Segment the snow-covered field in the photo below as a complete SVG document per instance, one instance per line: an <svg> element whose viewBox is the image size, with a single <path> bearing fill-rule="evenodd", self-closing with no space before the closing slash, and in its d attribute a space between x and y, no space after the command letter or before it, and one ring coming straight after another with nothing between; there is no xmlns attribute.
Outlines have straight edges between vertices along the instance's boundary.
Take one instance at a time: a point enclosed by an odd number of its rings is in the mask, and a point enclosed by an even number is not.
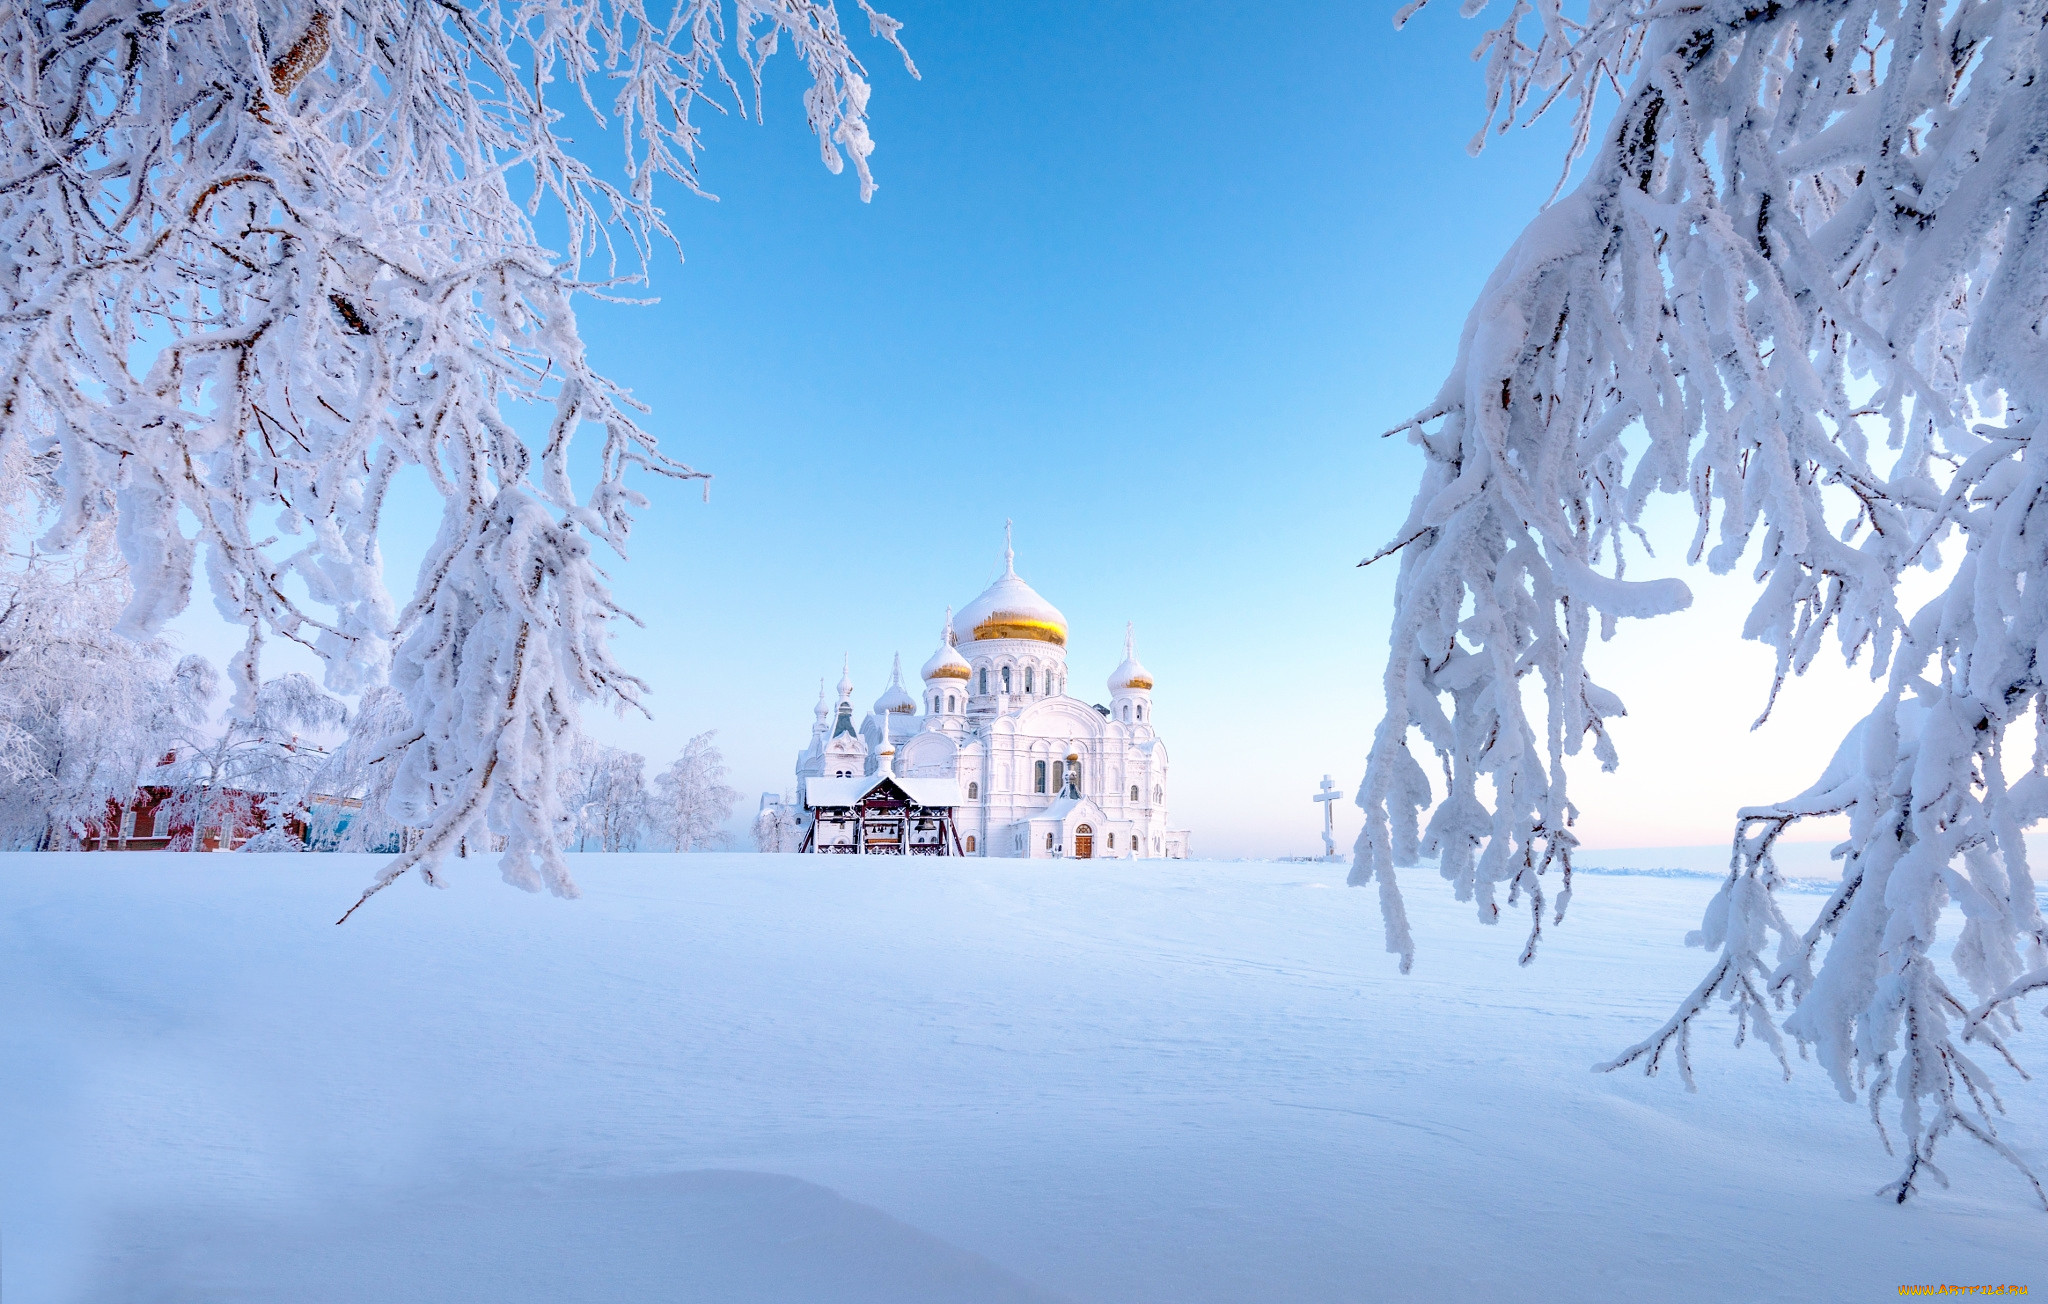
<svg viewBox="0 0 2048 1304"><path fill-rule="evenodd" d="M376 861L338 856L76 855L0 857L0 1294L9 1302L779 1301L1878 1300L1907 1283L2048 1283L2048 1220L2008 1168L1966 1140L1947 1149L1954 1189L1901 1208L1870 1196L1894 1171L1861 1109L1843 1104L1811 1065L1785 1084L1762 1048L1731 1051L1722 1025L1699 1051L1701 1087L1588 1070L1661 1020L1708 960L1679 944L1713 887L1701 879L1590 877L1532 969L1514 966L1520 930L1478 928L1427 874L1409 874L1420 960L1406 979L1382 952L1374 893L1341 888L1342 867L1293 864L855 860L741 855L573 857L586 897L567 903L505 889L486 863L458 864L447 892L402 883L335 928ZM2006 1075L2012 1140L2048 1168L2048 1088ZM2029 1062L2048 1069L2048 1039L2021 1038ZM1790 897L1796 923L1821 899Z"/></svg>

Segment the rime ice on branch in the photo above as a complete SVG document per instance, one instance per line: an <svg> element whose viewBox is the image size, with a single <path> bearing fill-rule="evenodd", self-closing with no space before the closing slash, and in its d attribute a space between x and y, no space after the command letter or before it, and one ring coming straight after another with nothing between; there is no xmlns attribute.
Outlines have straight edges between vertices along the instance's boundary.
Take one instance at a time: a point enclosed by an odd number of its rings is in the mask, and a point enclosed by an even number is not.
<svg viewBox="0 0 2048 1304"><path fill-rule="evenodd" d="M1605 767L1618 761L1604 725L1623 705L1586 674L1591 634L1685 606L1679 582L1627 580L1623 554L1653 493L1688 495L1698 520L1689 555L1721 573L1753 555L1761 593L1742 633L1777 649L1777 685L1808 666L1832 630L1848 657L1867 655L1885 694L1816 787L1793 802L1741 811L1730 877L1696 939L1722 959L1665 1030L1617 1060L1657 1066L1716 996L1777 1046L1776 1005L1793 1003L1782 1029L1815 1050L1845 1096L1894 1097L1909 1159L1892 1192L1902 1200L1928 1172L1941 1137L1961 1127L2020 1164L1991 1126L1998 1097L1962 1045L1973 1039L2003 1054L2019 996L2048 985L2048 943L2021 832L2048 811L2048 739L2017 767L2002 750L2008 727L2029 713L2048 720L2040 660L2048 644L2048 461L2033 449L2048 401L2048 25L2044 0L1963 0L1951 5L1791 0L1753 6L1590 0L1582 20L1518 0L1482 43L1492 125L1536 116L1561 99L1576 104L1573 159L1592 149L1583 179L1532 222L1495 271L1466 322L1457 363L1437 398L1405 428L1427 463L1408 521L1381 555L1401 554L1386 703L1358 799L1366 814L1351 881L1380 883L1390 950L1412 957L1393 868L1428 853L1489 921L1501 886L1533 911L1526 961L1541 934L1546 869L1562 870L1561 917L1575 842L1565 763L1588 743ZM1829 811L1850 816L1842 884L1812 931L1794 937L1772 900L1771 841L1794 820ZM1954 899L1968 919L1955 952L1974 1010L1942 983L1930 956L1942 905ZM1951 540L1946 589L1917 614L1899 609L1899 580L1909 566L1943 570L1938 548ZM1409 747L1411 729L1439 756L1448 787L1439 797ZM1603 85L1621 96L1615 120L1595 138L1591 109ZM1532 719L1520 681L1533 674L1544 706Z"/></svg>
<svg viewBox="0 0 2048 1304"><path fill-rule="evenodd" d="M184 739L204 730L214 682L213 670L198 658L177 659L161 640L131 640L111 632L128 591L108 528L92 529L68 555L50 555L33 548L0 554L0 848L58 850L77 846L133 800L139 786L160 774L158 762ZM0 465L0 529L14 535L9 477Z"/></svg>
<svg viewBox="0 0 2048 1304"><path fill-rule="evenodd" d="M558 764L582 704L635 707L644 687L608 655L608 629L621 616L589 554L593 540L623 554L638 495L627 474L699 475L656 449L627 394L593 370L577 331L573 298L636 277L667 232L653 189L664 176L696 189L697 105L722 95L744 114L749 100L724 60L734 51L759 115L762 66L786 39L808 74L804 108L829 168L851 160L868 197L867 81L830 0L480 0L432 5L411 0L0 0L0 441L31 441L60 460L65 505L55 544L112 518L137 591L125 627L147 634L186 606L202 555L216 606L249 633L234 673L239 714L251 705L266 637L299 641L326 659L328 688L348 693L388 680L403 693L411 723L375 749L397 757L392 814L425 832L370 890L417 866L424 874L467 833L503 834L508 880L574 894L559 851ZM444 505L439 533L409 601L397 608L384 586L377 531L389 486L410 467L423 472ZM627 182L613 186L555 136L564 94L617 125ZM553 409L545 438L529 446L506 424L502 406L519 399ZM533 219L545 207L563 215L567 250L541 248ZM595 441L594 480L571 484L571 445ZM857 0L874 34L895 46L898 24Z"/></svg>

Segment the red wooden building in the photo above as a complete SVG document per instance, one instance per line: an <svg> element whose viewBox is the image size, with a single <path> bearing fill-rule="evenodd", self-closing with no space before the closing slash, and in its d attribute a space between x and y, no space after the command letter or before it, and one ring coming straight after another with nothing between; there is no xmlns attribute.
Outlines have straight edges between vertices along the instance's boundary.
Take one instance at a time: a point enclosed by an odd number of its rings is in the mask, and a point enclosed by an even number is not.
<svg viewBox="0 0 2048 1304"><path fill-rule="evenodd" d="M141 788L127 804L109 801L106 815L88 824L80 847L85 850L236 850L267 826L272 803L280 801L276 795L231 789L205 794L193 801L178 802L174 788L152 785ZM295 810L283 815L285 829L303 838L307 829ZM194 839L194 815L203 816L206 826Z"/></svg>

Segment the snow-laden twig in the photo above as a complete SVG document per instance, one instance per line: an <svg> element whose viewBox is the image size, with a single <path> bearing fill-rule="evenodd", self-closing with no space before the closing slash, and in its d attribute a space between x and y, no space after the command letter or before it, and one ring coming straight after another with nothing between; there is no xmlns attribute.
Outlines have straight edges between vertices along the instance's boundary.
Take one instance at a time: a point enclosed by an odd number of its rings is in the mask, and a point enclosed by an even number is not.
<svg viewBox="0 0 2048 1304"><path fill-rule="evenodd" d="M67 555L52 555L32 547L0 557L0 847L45 850L74 848L98 833L102 838L119 835L121 818L143 783L162 782L159 760L184 740L204 733L215 681L213 670L198 658L177 659L161 640L134 641L112 632L128 588L108 529L95 529Z"/></svg>
<svg viewBox="0 0 2048 1304"><path fill-rule="evenodd" d="M1402 431L1425 453L1424 480L1396 539L1400 568L1381 722L1358 798L1366 814L1351 881L1380 881L1391 949L1410 951L1393 868L1429 853L1490 922L1499 885L1518 891L1574 845L1566 763L1589 743L1604 767L1618 760L1605 725L1622 707L1587 671L1590 638L1689 604L1678 579L1631 580L1625 553L1654 494L1686 494L1697 517L1689 557L1723 573L1753 555L1760 593L1742 632L1778 653L1772 697L1834 638L1886 684L1878 709L1847 740L1822 784L1792 803L1743 811L1729 877L1697 939L1722 955L1669 1023L1613 1062L1656 1068L1717 996L1782 1052L1771 1004L1790 1003L1782 1030L1814 1050L1845 1096L1891 1094L1912 1155L1895 1194L1910 1193L1943 1134L1960 1127L2018 1163L1990 1125L1997 1097L1954 1033L1994 1034L2011 1007L1995 995L2048 962L2048 943L2022 833L2048 810L2048 737L2013 779L2002 746L2012 723L2048 712L2039 656L2048 646L2048 465L2035 448L2048 394L2048 95L2048 0L1774 0L1767 4L1588 0L1582 15L1514 0L1484 44L1490 122L1504 126L1570 100L1583 178L1528 226L1474 304L1445 387ZM1790 821L1829 810L1850 816L1842 885L1812 930L1794 939L1773 904L1769 844ZM1945 989L1929 958L1942 905L1963 906L1955 963L1984 1004L1977 1020ZM1946 574L1941 596L1909 618L1899 607L1901 577L1914 565ZM1408 749L1415 733L1442 759L1441 794ZM1620 106L1604 133L1593 133L1591 108L1604 86Z"/></svg>
<svg viewBox="0 0 2048 1304"><path fill-rule="evenodd" d="M653 190L662 177L698 190L699 108L748 109L726 51L738 52L759 116L764 63L786 41L805 72L804 111L829 168L853 162L863 200L872 194L867 75L825 0L77 0L0 0L0 445L27 446L52 463L64 496L53 547L112 520L136 587L124 628L146 636L186 607L202 560L216 607L249 632L229 675L244 714L258 688L265 640L289 638L322 656L334 692L397 684L413 719L388 798L423 835L377 882L434 862L471 833L506 837L505 874L518 884L574 892L559 850L558 760L584 704L633 709L644 689L606 650L618 610L589 554L594 542L623 554L640 497L631 475L702 476L656 447L629 395L593 369L576 326L574 299L638 277L658 244L673 243ZM439 535L403 608L386 593L378 536L394 482L421 473L443 504ZM569 107L593 115L624 149L617 185L557 135ZM506 405L523 400L552 410L545 435L529 444L506 422ZM534 226L544 208L559 220L566 248L543 249ZM861 4L873 35L901 50L897 22Z"/></svg>
<svg viewBox="0 0 2048 1304"><path fill-rule="evenodd" d="M1736 1045L1742 1045L1752 1028L1769 1044L1789 1080L1791 1068L1768 995L1774 971L1763 956L1771 933L1779 934L1781 951L1788 951L1793 932L1772 895L1778 876L1768 847L1784 824L1765 821L1766 829L1753 841L1739 840L1731 871L1709 906L1701 929L1687 936L1687 944L1721 951L1721 956L1703 980L1656 1033L1595 1068L1603 1073L1641 1061L1647 1075L1656 1074L1667 1051L1675 1047L1676 1061L1688 1090L1697 1090L1689 1055L1692 1021L1720 997L1736 1018Z"/></svg>

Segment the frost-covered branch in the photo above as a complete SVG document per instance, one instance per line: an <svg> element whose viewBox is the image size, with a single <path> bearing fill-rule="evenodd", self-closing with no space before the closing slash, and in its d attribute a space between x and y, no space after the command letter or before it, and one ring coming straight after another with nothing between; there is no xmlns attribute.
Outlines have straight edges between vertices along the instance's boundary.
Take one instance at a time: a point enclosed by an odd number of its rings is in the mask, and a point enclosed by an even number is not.
<svg viewBox="0 0 2048 1304"><path fill-rule="evenodd" d="M1492 275L1465 326L1457 363L1437 398L1402 429L1426 456L1424 480L1394 546L1401 564L1381 723L1358 799L1366 814L1351 881L1381 883L1390 949L1411 955L1393 870L1428 853L1489 922L1499 886L1532 894L1549 864L1569 875L1574 818L1566 765L1588 745L1606 768L1619 760L1605 724L1622 706L1587 673L1587 644L1690 602L1677 579L1630 580L1626 555L1654 494L1686 495L1697 519L1688 557L1720 573L1753 556L1760 593L1742 633L1777 650L1776 692L1834 637L1849 660L1866 657L1885 694L1816 788L1792 804L1744 810L1729 878L1696 940L1723 954L1670 1024L1616 1061L1655 1068L1716 996L1778 1045L1765 994L1795 1005L1782 1028L1816 1050L1845 1095L1893 1093L1912 1156L1895 1193L1909 1193L1946 1131L1960 1127L2013 1157L1989 1126L1996 1095L1953 1037L1969 1012L1943 986L1929 954L1946 901L1964 906L1956 963L1983 1002L2048 959L2048 943L2021 834L2048 810L2048 739L2011 779L2002 743L2015 721L2048 717L2037 653L2048 635L2048 530L2037 517L2048 470L2032 447L2048 404L2048 137L2043 0L1782 0L1756 5L1589 0L1582 17L1516 0L1486 40L1490 122L1525 120L1561 100L1577 104L1583 178L1531 223ZM1769 843L1790 821L1826 810L1849 814L1843 884L1807 935L1793 939L1773 903ZM1942 595L1911 617L1899 608L1900 579L1914 565L1945 574ZM1418 733L1446 775L1440 796L1409 749ZM1591 107L1605 86L1619 106L1604 134L1590 133Z"/></svg>
<svg viewBox="0 0 2048 1304"><path fill-rule="evenodd" d="M784 41L804 68L804 110L828 167L852 160L864 199L872 193L867 76L826 0L193 0L0 0L0 444L26 445L56 464L64 508L48 543L60 547L112 521L136 585L123 627L145 637L186 606L202 559L215 605L248 633L231 673L239 713L254 699L266 639L295 640L326 659L328 688L351 693L389 680L403 691L420 735L406 746L393 796L425 836L377 882L434 862L484 824L509 839L507 877L574 893L557 848L556 766L583 704L634 708L644 686L611 659L606 640L619 612L589 554L593 541L623 554L640 497L631 474L696 477L636 422L639 406L588 359L573 312L574 298L636 276L669 232L654 196L660 178L698 189L699 110L748 107L728 59L735 52L760 113L763 65ZM444 504L439 532L408 602L387 595L378 538L393 481L421 472ZM617 185L557 134L568 108L593 116L623 148ZM505 415L514 402L541 403L552 413L542 437L522 440ZM897 47L897 23L860 4L872 34ZM535 222L558 220L567 248L544 249ZM591 445L590 478L574 483L571 448Z"/></svg>
<svg viewBox="0 0 2048 1304"><path fill-rule="evenodd" d="M198 657L178 661L161 640L135 641L112 632L127 588L108 530L94 530L69 555L53 556L33 547L7 555L0 569L0 846L42 850L66 849L117 822L167 751L204 723L214 675Z"/></svg>
<svg viewBox="0 0 2048 1304"><path fill-rule="evenodd" d="M1690 1064L1690 1039L1694 1020L1720 998L1736 1017L1736 1045L1742 1045L1752 1027L1768 1042L1789 1080L1791 1067L1770 997L1796 978L1803 979L1801 991L1812 984L1810 962L1822 924L1798 939L1773 895L1780 882L1772 851L1779 837L1799 819L1840 813L1854 802L1856 765L1865 730L1861 725L1842 746L1822 779L1794 800L1773 806L1746 808L1739 815L1728 874L1706 910L1702 928L1687 935L1685 944L1722 952L1708 974L1658 1031L1595 1069L1603 1072L1638 1063L1653 1077L1673 1051L1688 1090L1697 1090ZM1765 956L1772 933L1779 939L1775 964ZM1839 911L1842 892L1822 912L1823 921Z"/></svg>

